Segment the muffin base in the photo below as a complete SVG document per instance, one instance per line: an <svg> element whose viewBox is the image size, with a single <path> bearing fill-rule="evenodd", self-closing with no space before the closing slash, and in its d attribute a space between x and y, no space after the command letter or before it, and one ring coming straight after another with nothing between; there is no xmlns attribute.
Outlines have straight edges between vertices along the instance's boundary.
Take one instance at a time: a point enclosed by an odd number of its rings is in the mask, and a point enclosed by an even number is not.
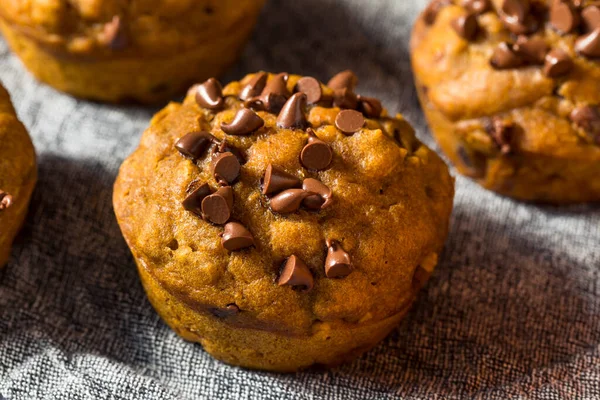
<svg viewBox="0 0 600 400"><path fill-rule="evenodd" d="M19 57L28 70L39 80L59 90L78 97L107 102L128 102L155 103L182 93L192 84L221 74L236 61L252 31L259 11L236 24L236 29L222 36L218 36L189 50L163 56L130 55L125 49L112 57L76 56L65 51L52 49L31 38L5 21L0 21L0 27L11 48Z"/></svg>

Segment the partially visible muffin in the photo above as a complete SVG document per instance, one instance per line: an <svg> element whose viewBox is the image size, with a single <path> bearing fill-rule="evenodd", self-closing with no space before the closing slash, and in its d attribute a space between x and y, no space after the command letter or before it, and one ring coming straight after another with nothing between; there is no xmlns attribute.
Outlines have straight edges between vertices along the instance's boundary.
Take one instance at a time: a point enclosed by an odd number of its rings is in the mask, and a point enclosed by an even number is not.
<svg viewBox="0 0 600 400"><path fill-rule="evenodd" d="M116 102L133 100L148 103L164 100L184 90L199 77L204 79L221 73L237 59L253 28L265 0L167 0L145 1L107 0L3 0L0 9L0 27L13 50L21 59L27 68L40 80L72 95L103 101Z"/></svg>
<svg viewBox="0 0 600 400"><path fill-rule="evenodd" d="M172 103L154 117L137 150L122 165L114 189L114 207L122 232L133 254L149 299L166 322L182 337L202 344L211 355L233 365L276 371L294 371L314 364L335 365L357 356L386 336L398 323L433 270L446 237L454 192L453 180L439 157L416 139L413 130L401 115L390 117L377 99L355 95L356 76L347 70L324 85L315 78L259 72L222 87L214 78L192 88L183 104Z"/></svg>
<svg viewBox="0 0 600 400"><path fill-rule="evenodd" d="M600 201L600 182L596 177L600 169L600 3L592 1L540 0L434 0L416 22L411 43L412 61L419 96L432 131L442 148L461 173L473 178L484 187L517 199L559 204Z"/></svg>
<svg viewBox="0 0 600 400"><path fill-rule="evenodd" d="M27 132L16 116L7 91L0 84L0 268L6 264L9 258L11 246L15 237L22 225L26 215L30 199L37 177L36 157L33 145Z"/></svg>

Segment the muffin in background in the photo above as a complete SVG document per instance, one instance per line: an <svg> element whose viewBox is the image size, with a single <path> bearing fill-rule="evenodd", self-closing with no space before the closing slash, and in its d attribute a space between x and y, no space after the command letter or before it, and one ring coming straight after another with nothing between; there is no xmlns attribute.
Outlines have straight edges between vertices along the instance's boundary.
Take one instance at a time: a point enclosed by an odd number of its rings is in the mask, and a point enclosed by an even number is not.
<svg viewBox="0 0 600 400"><path fill-rule="evenodd" d="M325 85L312 77L260 72L223 87L214 78L192 88L183 104L171 103L154 117L138 148L122 165L114 189L113 204L121 230L132 252L149 299L163 319L184 339L201 343L206 351L224 362L249 368L290 372L317 364L332 366L350 360L377 344L398 324L433 271L446 238L454 193L454 182L441 158L417 140L413 130L401 115L389 116L377 99L355 94L356 75L344 70Z"/></svg>
<svg viewBox="0 0 600 400"><path fill-rule="evenodd" d="M236 60L252 31L265 0L162 0L150 1L100 0L4 0L0 9L0 26L8 43L29 70L40 80L60 90L79 97L109 102L134 101L149 103L161 101L181 92L199 77L203 79L220 74Z"/></svg>

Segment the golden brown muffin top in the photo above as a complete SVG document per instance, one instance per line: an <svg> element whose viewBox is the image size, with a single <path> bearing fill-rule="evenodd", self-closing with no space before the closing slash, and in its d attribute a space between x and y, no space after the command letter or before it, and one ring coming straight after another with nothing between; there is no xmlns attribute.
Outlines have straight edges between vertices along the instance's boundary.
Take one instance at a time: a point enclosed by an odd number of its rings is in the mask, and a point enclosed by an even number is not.
<svg viewBox="0 0 600 400"><path fill-rule="evenodd" d="M600 3L591 1L537 0L435 0L430 4L416 24L411 45L414 70L428 101L451 120L457 122L457 132L468 132L469 140L489 144L504 152L513 150L558 156L600 160L600 66L597 61L600 54ZM545 124L549 114L563 118L563 123Z"/></svg>
<svg viewBox="0 0 600 400"><path fill-rule="evenodd" d="M258 73L227 85L223 90L214 78L191 89L183 104L172 103L154 117L137 150L122 166L114 192L115 210L125 237L140 267L146 269L164 288L198 311L213 312L234 324L304 334L324 323L363 323L381 320L399 311L410 302L416 289L410 285L417 265L431 271L446 237L453 196L453 180L439 157L416 139L413 130L400 114L390 118L378 100L354 94L355 75L348 71L338 75L326 86L313 78L293 75ZM227 205L229 193L233 192L233 207Z"/></svg>
<svg viewBox="0 0 600 400"><path fill-rule="evenodd" d="M144 54L158 54L173 53L199 45L199 40L210 41L227 34L245 21L249 14L254 14L264 4L264 0L66 0L2 0L0 15L10 24L44 44L60 49L65 49L74 54L125 52L129 55L137 50L143 50Z"/></svg>

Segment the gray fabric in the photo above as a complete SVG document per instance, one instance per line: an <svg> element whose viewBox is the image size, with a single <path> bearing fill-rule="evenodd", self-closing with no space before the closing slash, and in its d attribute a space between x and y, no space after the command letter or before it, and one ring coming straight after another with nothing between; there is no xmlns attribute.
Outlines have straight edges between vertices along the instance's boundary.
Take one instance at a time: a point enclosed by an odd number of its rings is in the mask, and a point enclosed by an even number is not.
<svg viewBox="0 0 600 400"><path fill-rule="evenodd" d="M112 185L121 162L134 148L155 109L131 106L119 107L75 100L33 80L0 40L0 77L12 94L18 113L32 134L39 154L40 179L25 228L16 245L8 268L0 273L0 395L10 400L35 399L402 399L600 399L600 207L594 206L556 208L522 204L484 191L460 176L451 235L436 274L402 324L389 338L356 362L331 371L311 371L290 375L250 372L218 363L199 347L179 339L157 316L145 298L133 263L114 218L111 203ZM407 46L412 21L425 1L379 0L272 0L261 17L260 26L239 64L223 80L234 79L258 69L304 73L324 80L339 70L351 67L361 76L360 92L383 98L390 111L403 111L427 143L432 144L413 91Z"/></svg>

